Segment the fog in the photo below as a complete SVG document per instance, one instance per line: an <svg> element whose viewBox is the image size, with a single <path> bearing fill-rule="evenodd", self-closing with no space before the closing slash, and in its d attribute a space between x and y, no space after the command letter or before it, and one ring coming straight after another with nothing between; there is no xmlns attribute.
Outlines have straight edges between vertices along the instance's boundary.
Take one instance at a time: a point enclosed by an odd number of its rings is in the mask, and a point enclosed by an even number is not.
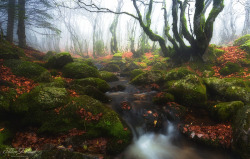
<svg viewBox="0 0 250 159"><path fill-rule="evenodd" d="M84 0L80 1L74 0L59 0L49 1L50 5L49 7L39 6L39 0L26 0L26 36L28 45L42 51L46 52L50 50L59 52L62 51L66 51L80 55L92 54L94 46L98 42L103 46L103 50L98 54L102 55L111 53L110 45L112 36L110 29L112 23L117 15L118 15L118 22L116 30L116 35L118 47L118 50L122 52L127 51L131 51L131 39L135 40L134 41L135 50L141 47L141 42L143 39L145 44L159 48L159 44L150 40L144 32L138 20L126 14L115 14L109 12L116 12L118 7L118 3L122 3L120 12L124 12L129 13L135 16L138 16L131 0ZM210 43L221 45L227 44L231 42L236 38L244 34L249 33L249 28L243 27L248 23L249 25L249 0L226 0L224 3L224 8L215 20L212 39ZM164 23L163 0L158 0L153 3L151 18L152 22L150 28L155 33L166 38L164 34ZM188 23L187 26L190 32L193 23L195 8L195 1L188 3L187 9L185 11L186 18ZM5 35L7 31L7 20L6 1L1 1L0 16L1 14L0 25ZM172 27L173 20L172 13L172 0L166 0L166 8L168 15L168 22L170 29L170 35L173 36ZM138 0L137 4L144 21L146 21L146 14L148 7L149 0L143 1ZM212 2L205 13L205 17L208 17L214 2ZM37 8L44 10L44 14L48 14L50 17L38 14ZM171 46L173 45L166 40L167 45ZM17 41L17 36L14 35L14 41ZM95 6L106 9L96 9ZM185 44L189 45L188 41L185 39ZM39 20L41 24L36 24ZM18 30L15 28L14 34ZM178 26L180 26L180 22L178 22ZM180 19L180 14L178 16Z"/></svg>

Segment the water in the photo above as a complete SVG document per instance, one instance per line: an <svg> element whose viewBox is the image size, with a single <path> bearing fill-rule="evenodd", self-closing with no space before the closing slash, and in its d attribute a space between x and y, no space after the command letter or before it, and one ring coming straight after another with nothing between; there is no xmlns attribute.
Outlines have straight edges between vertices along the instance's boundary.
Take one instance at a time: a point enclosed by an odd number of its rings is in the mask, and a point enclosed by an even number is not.
<svg viewBox="0 0 250 159"><path fill-rule="evenodd" d="M171 122L161 114L161 110L157 106L152 104L152 97L158 92L154 91L149 91L142 88L141 90L129 84L125 78L120 78L120 81L115 82L111 82L110 85L112 87L119 85L125 85L126 87L125 91L115 92L108 92L107 95L111 97L112 101L110 105L115 111L119 113L126 122L132 131L134 137L133 141L129 147L121 154L116 157L116 159L239 159L239 157L234 155L231 153L226 151L213 149L195 144L191 142L186 139L180 134L176 128L175 124ZM121 102L125 102L132 108L129 110L123 110L121 107ZM159 122L160 128L152 122L156 119L162 122ZM149 110L150 112L149 116L144 116ZM151 114L158 113L156 117Z"/></svg>

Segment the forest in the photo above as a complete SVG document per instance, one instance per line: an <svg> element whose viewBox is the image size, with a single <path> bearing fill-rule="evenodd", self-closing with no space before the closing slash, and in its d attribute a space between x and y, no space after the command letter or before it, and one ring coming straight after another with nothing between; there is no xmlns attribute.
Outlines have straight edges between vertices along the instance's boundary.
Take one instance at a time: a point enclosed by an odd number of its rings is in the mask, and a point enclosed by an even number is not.
<svg viewBox="0 0 250 159"><path fill-rule="evenodd" d="M29 159L250 159L250 0L64 0L0 0L0 159L24 158Z"/></svg>

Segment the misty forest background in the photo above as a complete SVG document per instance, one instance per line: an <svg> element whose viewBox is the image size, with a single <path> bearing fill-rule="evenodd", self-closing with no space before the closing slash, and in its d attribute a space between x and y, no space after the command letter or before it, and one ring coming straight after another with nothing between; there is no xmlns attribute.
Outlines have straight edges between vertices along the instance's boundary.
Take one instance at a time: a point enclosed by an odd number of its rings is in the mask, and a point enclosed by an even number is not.
<svg viewBox="0 0 250 159"><path fill-rule="evenodd" d="M125 52L131 51L137 56L141 56L143 53L161 48L164 56L173 56L174 52L178 56L189 56L189 54L198 54L202 55L210 42L215 44L224 45L228 44L240 36L250 33L249 7L250 3L249 0L228 0L224 2L224 10L222 0L216 1L217 5L211 0L202 1L196 4L194 1L165 1L160 2L146 1L138 1L134 6L132 1L121 0L115 1L57 1L35 0L8 0L2 0L0 4L0 27L3 34L7 36L8 41L18 43L22 47L29 46L44 52L51 51L62 52L60 51L70 52L82 56L92 56L94 57L117 53L118 51ZM109 12L115 12L115 15ZM192 51L188 46L192 47Z"/></svg>

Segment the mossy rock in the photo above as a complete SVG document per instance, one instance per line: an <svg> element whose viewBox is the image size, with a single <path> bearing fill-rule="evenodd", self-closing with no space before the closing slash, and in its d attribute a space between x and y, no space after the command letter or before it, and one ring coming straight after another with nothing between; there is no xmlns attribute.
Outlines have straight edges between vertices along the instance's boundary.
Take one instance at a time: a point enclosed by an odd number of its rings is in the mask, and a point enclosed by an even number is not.
<svg viewBox="0 0 250 159"><path fill-rule="evenodd" d="M49 87L50 87L65 88L67 85L66 81L62 78L60 77L58 77L54 79L49 83L44 84L44 86Z"/></svg>
<svg viewBox="0 0 250 159"><path fill-rule="evenodd" d="M234 41L234 46L238 46L243 45L246 41L250 40L250 34L247 34L243 36Z"/></svg>
<svg viewBox="0 0 250 159"><path fill-rule="evenodd" d="M47 61L51 58L57 54L57 52L53 51L48 51L45 55L43 59L45 61Z"/></svg>
<svg viewBox="0 0 250 159"><path fill-rule="evenodd" d="M68 94L65 88L51 87L37 86L29 93L25 93L20 96L11 107L11 110L16 113L24 113L28 112L32 110L42 110L44 111L53 109L63 105L68 101Z"/></svg>
<svg viewBox="0 0 250 159"><path fill-rule="evenodd" d="M107 82L112 82L120 80L118 78L114 73L105 71L101 71L99 72L100 74L100 78L106 81Z"/></svg>
<svg viewBox="0 0 250 159"><path fill-rule="evenodd" d="M47 70L39 65L31 62L19 60L14 60L8 60L4 61L4 65L10 68L14 75L20 76L28 78L35 80L38 80L42 74L43 73Z"/></svg>
<svg viewBox="0 0 250 159"><path fill-rule="evenodd" d="M204 78L204 82L207 87L208 92L212 98L215 98L220 100L233 101L239 100L244 102L245 103L249 103L250 101L250 90L248 85L247 82L243 81L243 79L235 78L227 78L221 79L214 77L210 77L212 78Z"/></svg>
<svg viewBox="0 0 250 159"><path fill-rule="evenodd" d="M47 64L49 68L61 69L62 68L67 64L73 62L73 60L70 54L65 52L66 53L59 53L54 56L50 58L49 59Z"/></svg>
<svg viewBox="0 0 250 159"><path fill-rule="evenodd" d="M140 69L135 69L131 71L130 74L130 78L132 79L141 74L145 72L144 71Z"/></svg>
<svg viewBox="0 0 250 159"><path fill-rule="evenodd" d="M232 126L233 128L233 141L232 146L233 144L233 150L234 150L240 154L243 159L249 159L250 153L249 149L250 147L250 141L249 143L250 136L249 132L250 126L250 105L247 105L238 110L238 111L234 119L235 119Z"/></svg>
<svg viewBox="0 0 250 159"><path fill-rule="evenodd" d="M0 59L19 59L20 57L24 57L25 55L23 50L14 45L9 43L10 42L5 41L1 41L0 44Z"/></svg>
<svg viewBox="0 0 250 159"><path fill-rule="evenodd" d="M121 71L126 72L127 72L137 69L139 69L139 67L136 63L132 61L133 62L128 62L130 63L126 64L126 67Z"/></svg>
<svg viewBox="0 0 250 159"><path fill-rule="evenodd" d="M12 101L16 98L15 95L16 97L16 93L15 89L11 88L8 92L4 92L0 91L0 112L6 112L10 111L10 105L14 102Z"/></svg>
<svg viewBox="0 0 250 159"><path fill-rule="evenodd" d="M5 145L9 145L10 144L13 137L13 134L8 128L4 127L4 130L0 132L0 151L2 146L3 148L4 146Z"/></svg>
<svg viewBox="0 0 250 159"><path fill-rule="evenodd" d="M173 94L177 103L181 104L185 106L204 106L206 103L207 99L206 88L202 81L198 76L191 74L187 75L185 78L178 80L170 81L165 84L165 85L170 93Z"/></svg>
<svg viewBox="0 0 250 159"><path fill-rule="evenodd" d="M107 83L107 82L99 78L95 78L91 77L90 78L86 78L73 80L70 84L73 85L78 85L84 87L88 86L89 85L95 87L101 91L104 92L106 92L110 90L110 86Z"/></svg>
<svg viewBox="0 0 250 159"><path fill-rule="evenodd" d="M225 76L228 75L232 74L233 73L239 72L241 68L239 64L230 62L228 62L224 67L219 70L219 72L220 74Z"/></svg>
<svg viewBox="0 0 250 159"><path fill-rule="evenodd" d="M52 77L49 71L45 71L42 73L41 74L37 79L36 81L44 83L45 82L46 83L47 82L51 82L52 81Z"/></svg>
<svg viewBox="0 0 250 159"><path fill-rule="evenodd" d="M112 58L114 60L122 60L122 53L115 53Z"/></svg>
<svg viewBox="0 0 250 159"><path fill-rule="evenodd" d="M104 103L107 103L111 101L111 99L98 89L96 87L89 85L82 87L84 86L77 85L73 85L71 88L71 89L76 91L78 93L76 94L83 95L87 95Z"/></svg>
<svg viewBox="0 0 250 159"><path fill-rule="evenodd" d="M103 68L102 67L101 71L116 72L119 72L120 70L120 69L119 65L110 63L108 64Z"/></svg>
<svg viewBox="0 0 250 159"><path fill-rule="evenodd" d="M217 104L212 107L212 112L211 110L212 115L216 120L223 121L231 121L235 118L234 117L238 110L244 106L244 103L240 101L234 101L230 102L222 102Z"/></svg>
<svg viewBox="0 0 250 159"><path fill-rule="evenodd" d="M60 133L65 132L72 129L72 128L76 128L82 130L86 130L87 134L84 134L85 138L106 137L112 139L109 141L115 141L116 143L120 140L124 141L119 145L124 148L130 143L132 136L130 130L124 131L124 126L119 118L118 114L111 109L105 106L97 100L94 99L88 96L84 95L79 97L73 97L67 105L66 107L62 107L57 115L56 112L53 120L49 120L43 123L39 130L39 133L49 133L56 134ZM114 146L114 142L110 142L106 145L112 145L112 151L109 153L115 152L118 148ZM83 119L79 113L79 111L83 109L87 112L88 116L83 115ZM98 120L92 120L92 116L96 116L101 113L101 115Z"/></svg>
<svg viewBox="0 0 250 159"><path fill-rule="evenodd" d="M173 69L168 72L165 76L164 78L166 81L179 80L190 74L194 74L195 73L191 71L186 68L184 68L180 67L182 68Z"/></svg>
<svg viewBox="0 0 250 159"><path fill-rule="evenodd" d="M203 61L208 62L212 62L212 63L216 61L216 59L224 53L225 53L225 51L217 48L216 45L210 45L208 48L208 49L202 57Z"/></svg>
<svg viewBox="0 0 250 159"><path fill-rule="evenodd" d="M169 102L173 102L174 100L174 96L172 94L168 93L164 93L166 92L162 93L161 95L153 97L153 103L158 104L165 104Z"/></svg>
<svg viewBox="0 0 250 159"><path fill-rule="evenodd" d="M249 40L247 41L243 44L240 46L240 50L241 49L247 52L249 56L250 52L250 40Z"/></svg>
<svg viewBox="0 0 250 159"><path fill-rule="evenodd" d="M152 70L166 70L168 66L166 63L158 62L157 62L152 66Z"/></svg>
<svg viewBox="0 0 250 159"><path fill-rule="evenodd" d="M98 71L97 69L83 63L75 62L71 62L73 63L70 63L63 67L63 68L62 72L64 77L76 79L78 79L90 77L98 77L100 76Z"/></svg>
<svg viewBox="0 0 250 159"><path fill-rule="evenodd" d="M162 83L164 81L163 74L161 71L150 71L143 73L137 76L131 80L131 83L135 85L141 85L154 84L152 83L158 84Z"/></svg>

